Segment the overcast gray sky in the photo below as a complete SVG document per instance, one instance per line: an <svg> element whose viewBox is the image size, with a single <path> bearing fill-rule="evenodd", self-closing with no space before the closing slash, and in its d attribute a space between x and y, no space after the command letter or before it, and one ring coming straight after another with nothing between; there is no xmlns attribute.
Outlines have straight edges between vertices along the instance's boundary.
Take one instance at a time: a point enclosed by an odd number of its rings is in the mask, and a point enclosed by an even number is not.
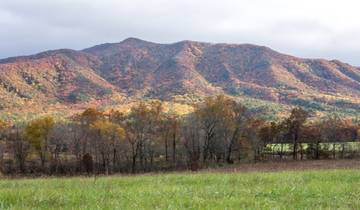
<svg viewBox="0 0 360 210"><path fill-rule="evenodd" d="M107 42L118 42L129 37L135 37L150 41L165 43L187 40L233 43L249 43L267 46L281 52L302 57L337 59L360 66L360 0L0 0L0 58L12 56L31 54L50 49L65 48L80 49Z"/></svg>

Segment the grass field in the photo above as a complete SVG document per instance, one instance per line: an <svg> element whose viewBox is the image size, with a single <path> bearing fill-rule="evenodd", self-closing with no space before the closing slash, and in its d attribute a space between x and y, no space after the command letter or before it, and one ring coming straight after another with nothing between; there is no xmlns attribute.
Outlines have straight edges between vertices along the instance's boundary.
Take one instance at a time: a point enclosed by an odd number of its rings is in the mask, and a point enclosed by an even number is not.
<svg viewBox="0 0 360 210"><path fill-rule="evenodd" d="M72 178L19 179L13 180L5 179L0 181L0 209L360 209L360 170L336 170L270 172L232 173L209 172L154 175L99 177L95 182L93 178L86 178L82 177Z"/></svg>

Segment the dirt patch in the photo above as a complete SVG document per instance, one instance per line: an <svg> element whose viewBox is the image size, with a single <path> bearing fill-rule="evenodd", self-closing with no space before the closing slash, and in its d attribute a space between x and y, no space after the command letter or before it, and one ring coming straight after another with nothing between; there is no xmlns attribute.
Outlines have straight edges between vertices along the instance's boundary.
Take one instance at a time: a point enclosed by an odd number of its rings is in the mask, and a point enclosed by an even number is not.
<svg viewBox="0 0 360 210"><path fill-rule="evenodd" d="M201 171L210 172L270 172L285 171L308 170L315 170L338 169L360 169L360 159L353 159L351 160L311 160L293 161L271 162L247 163L240 164L232 166L230 166L214 169L206 169Z"/></svg>

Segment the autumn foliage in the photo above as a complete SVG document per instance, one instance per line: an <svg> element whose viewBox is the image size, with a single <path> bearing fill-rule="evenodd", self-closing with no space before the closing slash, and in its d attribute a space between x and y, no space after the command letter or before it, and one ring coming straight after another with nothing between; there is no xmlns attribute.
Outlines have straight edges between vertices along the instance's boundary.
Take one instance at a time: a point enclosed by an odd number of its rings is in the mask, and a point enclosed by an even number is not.
<svg viewBox="0 0 360 210"><path fill-rule="evenodd" d="M359 120L344 119L336 115L332 115L319 119L313 118L311 113L296 107L285 117L281 120L270 122L252 114L245 106L233 99L222 95L206 98L195 106L194 112L183 116L179 116L171 112L165 112L162 102L154 101L147 103L141 102L131 108L130 112L125 113L114 110L104 112L94 108L90 108L64 121L56 121L52 116L47 116L36 119L25 124L11 124L0 121L1 153L1 169L3 173L12 174L18 173L27 174L94 174L137 173L142 172L186 169L197 170L201 168L239 163L245 161L281 160L292 159L349 158L356 157L357 153L348 153L346 147L347 143L359 140L360 128Z"/></svg>

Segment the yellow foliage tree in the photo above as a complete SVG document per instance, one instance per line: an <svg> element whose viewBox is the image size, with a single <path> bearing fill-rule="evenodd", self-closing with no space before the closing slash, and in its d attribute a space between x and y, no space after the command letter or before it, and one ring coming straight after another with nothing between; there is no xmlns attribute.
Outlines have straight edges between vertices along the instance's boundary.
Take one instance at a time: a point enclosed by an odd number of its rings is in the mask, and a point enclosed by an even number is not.
<svg viewBox="0 0 360 210"><path fill-rule="evenodd" d="M29 124L26 128L25 132L26 138L36 151L39 154L41 162L41 165L43 169L45 168L46 156L48 148L49 135L51 131L55 124L54 119L51 117L44 117L31 121Z"/></svg>
<svg viewBox="0 0 360 210"><path fill-rule="evenodd" d="M0 130L2 130L8 127L8 123L7 123L4 121L0 120Z"/></svg>
<svg viewBox="0 0 360 210"><path fill-rule="evenodd" d="M97 131L102 135L100 136L109 137L109 139L110 139L114 137L118 137L119 139L123 139L125 135L125 131L120 125L110 122L106 120L98 120L91 125L91 128Z"/></svg>
<svg viewBox="0 0 360 210"><path fill-rule="evenodd" d="M80 120L82 124L90 126L90 125L99 120L103 117L103 113L99 111L96 109L92 108L88 108L78 116L79 121Z"/></svg>
<svg viewBox="0 0 360 210"><path fill-rule="evenodd" d="M216 145L225 145L229 148L225 149L220 149L223 151L228 150L227 160L231 163L231 150L235 141L236 141L239 135L239 131L238 126L241 122L237 122L238 115L242 115L244 111L237 113L237 109L241 110L243 106L236 107L237 103L229 98L223 95L218 96L205 98L204 102L197 106L195 110L195 114L204 132L203 160L205 162L214 155L213 155L217 149L213 147L215 141L223 141ZM221 137L217 136L220 133L222 133Z"/></svg>
<svg viewBox="0 0 360 210"><path fill-rule="evenodd" d="M97 120L99 121L95 121L91 126L91 129L96 133L98 138L100 142L97 141L97 148L100 152L105 172L108 174L110 169L110 161L112 158L113 167L114 168L116 164L116 159L117 151L116 147L117 143L125 138L125 130L119 125L111 122L107 120ZM112 153L112 157L111 156Z"/></svg>
<svg viewBox="0 0 360 210"><path fill-rule="evenodd" d="M6 134L5 134L7 129L10 125L4 121L0 120L0 140L3 140L5 138Z"/></svg>

